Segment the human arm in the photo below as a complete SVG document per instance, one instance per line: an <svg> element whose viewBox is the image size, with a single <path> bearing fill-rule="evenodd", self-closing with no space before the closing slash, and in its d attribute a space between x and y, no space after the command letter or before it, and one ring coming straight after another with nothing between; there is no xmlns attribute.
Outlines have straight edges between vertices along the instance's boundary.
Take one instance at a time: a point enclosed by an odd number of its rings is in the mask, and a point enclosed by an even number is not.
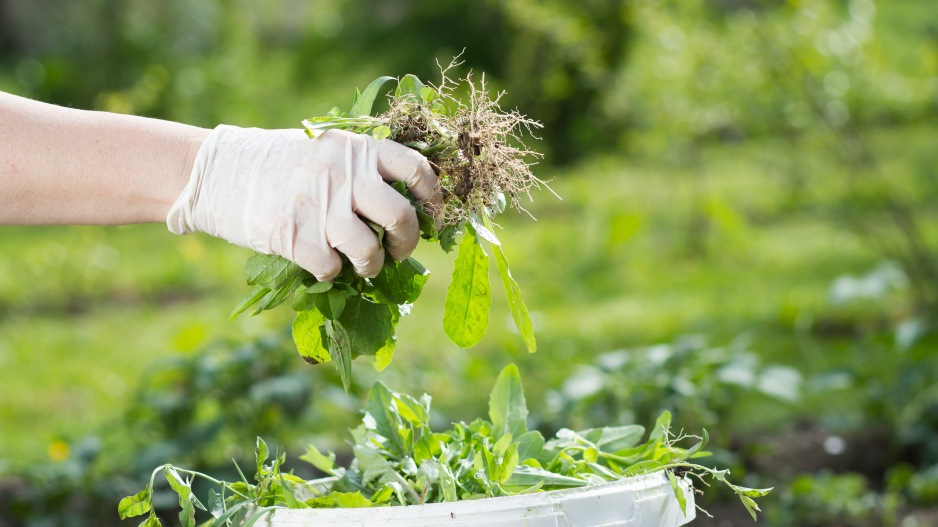
<svg viewBox="0 0 938 527"><path fill-rule="evenodd" d="M301 130L263 130L221 126L212 131L159 120L62 108L0 93L0 140L5 146L0 155L0 224L116 224L163 221L178 235L199 230L266 254L278 254L294 261L324 281L336 276L343 264L338 252L344 253L360 276L375 276L384 263L384 250L373 231L362 221L366 219L387 228L387 249L398 261L412 253L419 236L415 211L404 197L397 193L384 181L404 181L417 198L439 202L442 198L435 175L424 157L399 144L335 130L311 141Z"/></svg>
<svg viewBox="0 0 938 527"><path fill-rule="evenodd" d="M177 123L141 117L64 108L0 92L0 224L34 225L67 224L108 225L165 221L167 212L187 183L197 151L210 130Z"/></svg>

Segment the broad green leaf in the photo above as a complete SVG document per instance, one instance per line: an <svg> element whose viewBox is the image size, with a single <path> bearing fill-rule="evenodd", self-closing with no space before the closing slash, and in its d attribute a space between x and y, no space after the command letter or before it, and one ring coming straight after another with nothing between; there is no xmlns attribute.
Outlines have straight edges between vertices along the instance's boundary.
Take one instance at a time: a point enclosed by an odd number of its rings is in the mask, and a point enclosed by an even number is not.
<svg viewBox="0 0 938 527"><path fill-rule="evenodd" d="M334 286L333 282L323 281L317 281L309 286L308 290L312 293L320 293L325 292L333 288Z"/></svg>
<svg viewBox="0 0 938 527"><path fill-rule="evenodd" d="M349 335L343 326L340 321L327 320L324 325L329 347L329 353L333 360L340 375L346 393L350 392L351 373L352 351Z"/></svg>
<svg viewBox="0 0 938 527"><path fill-rule="evenodd" d="M365 407L365 411L374 419L376 432L382 436L391 440L396 448L394 453L400 455L405 453L398 431L401 418L397 410L394 393L383 383L378 380L369 391Z"/></svg>
<svg viewBox="0 0 938 527"><path fill-rule="evenodd" d="M761 512L761 510L755 502L750 497L743 495L738 495L741 501L752 517L754 521L757 521L757 516L756 511Z"/></svg>
<svg viewBox="0 0 938 527"><path fill-rule="evenodd" d="M222 526L230 519L242 511L243 508L257 502L261 498L252 498L250 499L238 502L228 507L226 511L220 516L216 518L213 525Z"/></svg>
<svg viewBox="0 0 938 527"><path fill-rule="evenodd" d="M448 502L457 501L456 485L456 481L451 469L444 461L442 455L438 461L440 468L440 489L444 501Z"/></svg>
<svg viewBox="0 0 938 527"><path fill-rule="evenodd" d="M379 140L386 139L391 135L391 131L389 127L385 126L379 126L372 129L371 134L374 139Z"/></svg>
<svg viewBox="0 0 938 527"><path fill-rule="evenodd" d="M487 216L483 214L480 215L474 214L469 217L469 222L473 229L477 232L479 237L487 241L495 246L500 246L501 242L497 238L492 229L492 225Z"/></svg>
<svg viewBox="0 0 938 527"><path fill-rule="evenodd" d="M311 499L306 501L307 505L313 508L365 508L373 506L373 502L364 496L358 491L353 493L343 492L334 492L327 495Z"/></svg>
<svg viewBox="0 0 938 527"><path fill-rule="evenodd" d="M315 306L323 316L330 320L336 320L341 316L346 304L346 295L344 292L334 288L332 288L327 291L317 294L314 301Z"/></svg>
<svg viewBox="0 0 938 527"><path fill-rule="evenodd" d="M528 412L519 373L516 365L510 364L502 370L490 395L489 402L489 418L492 424L492 432L494 437L500 437L506 434L510 434L514 437L520 437L527 432L526 420Z"/></svg>
<svg viewBox="0 0 938 527"><path fill-rule="evenodd" d="M191 501L180 498L180 503L181 509L178 515L180 523L183 527L196 527L195 514L195 509Z"/></svg>
<svg viewBox="0 0 938 527"><path fill-rule="evenodd" d="M579 487L588 485L588 482L581 479L565 476L539 468L532 467L525 465L518 465L511 476L506 482L507 485L528 487L536 484L542 481L544 486L551 487Z"/></svg>
<svg viewBox="0 0 938 527"><path fill-rule="evenodd" d="M391 306L384 304L377 304L368 299L361 296L353 296L348 298L344 309L338 320L347 332L353 357L360 355L373 356L386 345L393 334L393 315Z"/></svg>
<svg viewBox="0 0 938 527"><path fill-rule="evenodd" d="M649 442L665 438L668 433L672 419L670 411L665 411L657 418L655 425L650 434Z"/></svg>
<svg viewBox="0 0 938 527"><path fill-rule="evenodd" d="M766 496L768 494L774 489L774 487L770 488L758 489L743 487L731 484L730 487L738 494L748 496L753 498Z"/></svg>
<svg viewBox="0 0 938 527"><path fill-rule="evenodd" d="M300 285L295 291L295 292L291 307L296 312L312 310L315 309L315 299L317 295L310 288ZM319 284L320 282L315 283Z"/></svg>
<svg viewBox="0 0 938 527"><path fill-rule="evenodd" d="M439 96L433 88L429 87L424 87L420 89L420 94L423 100L428 103L439 98Z"/></svg>
<svg viewBox="0 0 938 527"><path fill-rule="evenodd" d="M396 338L396 327L400 319L400 313L397 306L389 305L391 313L391 329L385 344L370 358L375 369L380 372L389 365L392 360L397 341Z"/></svg>
<svg viewBox="0 0 938 527"><path fill-rule="evenodd" d="M529 352L533 354L537 350L535 337L531 318L523 299L520 288L511 276L507 260L500 246L493 244L493 250L495 254L498 270L504 286L513 320L526 345Z"/></svg>
<svg viewBox="0 0 938 527"><path fill-rule="evenodd" d="M382 76L370 83L361 94L357 97L348 113L349 117L356 117L370 115L374 101L382 88L387 82L394 81L395 77L386 76Z"/></svg>
<svg viewBox="0 0 938 527"><path fill-rule="evenodd" d="M302 275L297 274L290 279L287 283L280 287L275 288L269 291L260 301L251 316L257 315L263 311L272 309L285 302L289 295L293 293L297 287L301 285L303 279Z"/></svg>
<svg viewBox="0 0 938 527"><path fill-rule="evenodd" d="M644 426L638 425L624 425L626 426L597 428L585 430L580 433L583 437L595 444L600 451L607 453L614 453L637 446L645 432Z"/></svg>
<svg viewBox="0 0 938 527"><path fill-rule="evenodd" d="M373 449L360 446L354 446L353 451L356 459L359 465L359 469L362 473L363 484L367 485L374 480L383 483L390 481L396 481L398 477L395 470L388 461L377 451Z"/></svg>
<svg viewBox="0 0 938 527"><path fill-rule="evenodd" d="M147 519L140 523L138 527L163 527L160 521L151 510L151 515Z"/></svg>
<svg viewBox="0 0 938 527"><path fill-rule="evenodd" d="M335 454L330 451L329 456L327 456L321 453L317 448L312 445L308 445L308 449L306 453L298 458L310 463L318 469L328 474L332 475L335 469Z"/></svg>
<svg viewBox="0 0 938 527"><path fill-rule="evenodd" d="M378 275L370 280L372 284L377 289L391 302L398 304L412 303L416 301L429 277L429 272L418 262L412 258L408 258L400 262L394 262L390 265L386 265Z"/></svg>
<svg viewBox="0 0 938 527"><path fill-rule="evenodd" d="M268 255L256 253L249 259L246 269L246 278L249 285L262 285L271 289L276 289L285 285L297 275L303 271L301 267L289 260L277 255Z"/></svg>
<svg viewBox="0 0 938 527"><path fill-rule="evenodd" d="M535 430L524 433L518 437L519 446L518 450L519 458L522 462L528 459L538 459L545 444L545 440L539 431Z"/></svg>
<svg viewBox="0 0 938 527"><path fill-rule="evenodd" d="M257 285L242 299L229 316L229 322L233 321L236 317L269 293L270 289L261 285Z"/></svg>
<svg viewBox="0 0 938 527"><path fill-rule="evenodd" d="M456 238L459 232L457 226L453 225L445 225L439 232L440 245L446 253L452 252L456 245Z"/></svg>
<svg viewBox="0 0 938 527"><path fill-rule="evenodd" d="M686 506L686 498L684 494L683 490L679 485L676 477L672 470L666 470L667 476L673 491L678 501L681 508L682 512L685 516L687 515Z"/></svg>
<svg viewBox="0 0 938 527"><path fill-rule="evenodd" d="M519 456L518 449L519 443L512 443L507 449L502 457L502 461L499 467L499 483L505 483L512 475L519 463Z"/></svg>
<svg viewBox="0 0 938 527"><path fill-rule="evenodd" d="M256 456L257 472L260 475L265 473L263 465L269 457L269 449L266 443L259 435L256 439L256 445L255 452Z"/></svg>
<svg viewBox="0 0 938 527"><path fill-rule="evenodd" d="M319 328L327 319L317 310L313 310L298 312L292 328L293 338L299 353L307 363L315 365L331 360L328 350L327 345L323 343Z"/></svg>
<svg viewBox="0 0 938 527"><path fill-rule="evenodd" d="M406 74L399 82L394 96L400 98L410 96L414 98L419 103L425 103L422 93L422 91L425 87L418 77L412 74Z"/></svg>
<svg viewBox="0 0 938 527"><path fill-rule="evenodd" d="M491 299L491 288L488 275L488 258L471 226L466 225L466 233L459 245L459 253L456 260L451 283L448 289L444 309L444 329L448 337L457 345L464 348L472 347L481 340L487 329Z"/></svg>
<svg viewBox="0 0 938 527"><path fill-rule="evenodd" d="M418 223L422 238L429 240L437 239L440 236L436 229L434 217L424 211L422 207L418 205L416 208L418 219Z"/></svg>
<svg viewBox="0 0 938 527"><path fill-rule="evenodd" d="M124 519L144 514L151 510L150 497L150 488L148 487L135 495L126 497L120 501L118 508L120 518Z"/></svg>
<svg viewBox="0 0 938 527"><path fill-rule="evenodd" d="M213 489L210 488L208 494L208 505L209 511L212 515L216 519L225 513L225 501L223 495L218 493ZM223 491L224 493L224 486Z"/></svg>

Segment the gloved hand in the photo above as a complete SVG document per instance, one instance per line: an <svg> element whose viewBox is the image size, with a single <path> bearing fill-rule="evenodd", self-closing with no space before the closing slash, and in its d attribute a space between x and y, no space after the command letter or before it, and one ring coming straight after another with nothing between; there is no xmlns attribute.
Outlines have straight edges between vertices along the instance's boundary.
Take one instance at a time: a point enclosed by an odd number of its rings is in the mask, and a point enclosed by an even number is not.
<svg viewBox="0 0 938 527"><path fill-rule="evenodd" d="M190 181L169 212L167 219L169 230L177 234L201 231L264 254L277 254L293 261L321 280L331 280L341 271L342 262L336 250L347 256L357 274L366 277L376 276L384 264L384 252L375 233L358 215L385 227L388 253L396 260L406 259L415 248L419 239L418 218L410 202L384 181L403 181L418 199L440 204L443 198L437 177L424 157L408 148L389 140L376 140L372 137L339 130L330 130L313 139L299 129L279 130L244 129L222 124L210 133L197 154Z"/></svg>

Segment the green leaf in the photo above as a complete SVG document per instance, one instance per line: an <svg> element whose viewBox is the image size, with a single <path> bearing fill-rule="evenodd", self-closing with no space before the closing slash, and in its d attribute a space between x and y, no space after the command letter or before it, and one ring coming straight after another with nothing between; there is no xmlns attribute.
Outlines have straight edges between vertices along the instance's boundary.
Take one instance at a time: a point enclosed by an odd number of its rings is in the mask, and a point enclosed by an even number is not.
<svg viewBox="0 0 938 527"><path fill-rule="evenodd" d="M276 509L273 507L267 507L258 511L243 522L239 527L250 527L254 525L260 518L273 512Z"/></svg>
<svg viewBox="0 0 938 527"><path fill-rule="evenodd" d="M373 502L364 496L359 491L352 493L334 491L327 495L311 499L306 501L307 505L313 508L365 508L373 506Z"/></svg>
<svg viewBox="0 0 938 527"><path fill-rule="evenodd" d="M346 292L332 288L324 292L317 294L315 298L314 303L319 312L329 320L336 320L341 316L346 304Z"/></svg>
<svg viewBox="0 0 938 527"><path fill-rule="evenodd" d="M373 104L381 89L387 82L394 81L395 77L383 76L371 82L359 96L357 96L348 114L351 117L358 117L367 115L371 115L372 108Z"/></svg>
<svg viewBox="0 0 938 527"><path fill-rule="evenodd" d="M537 350L535 337L532 322L529 313L522 297L520 288L511 275L508 266L508 262L500 246L493 244L493 250L495 254L498 270L502 279L513 320L526 345L529 352L533 354Z"/></svg>
<svg viewBox="0 0 938 527"><path fill-rule="evenodd" d="M500 373L489 398L489 417L492 424L492 433L494 437L500 437L506 434L510 434L514 437L520 437L527 432L526 420L528 412L519 373L516 365L510 363Z"/></svg>
<svg viewBox="0 0 938 527"><path fill-rule="evenodd" d="M315 365L331 360L328 349L322 340L319 328L326 319L318 310L314 310L298 312L292 328L293 338L299 353L307 363Z"/></svg>
<svg viewBox="0 0 938 527"><path fill-rule="evenodd" d="M638 445L645 432L644 426L638 425L624 425L626 426L597 428L585 430L579 433L583 437L595 444L600 451L608 453L615 453Z"/></svg>
<svg viewBox="0 0 938 527"><path fill-rule="evenodd" d="M297 275L303 271L301 267L289 260L277 255L268 255L256 253L247 261L246 276L248 285L262 285L271 289L277 289L285 285Z"/></svg>
<svg viewBox="0 0 938 527"><path fill-rule="evenodd" d="M428 103L439 98L439 96L433 88L429 87L424 87L420 89L420 93L421 97L424 101Z"/></svg>
<svg viewBox="0 0 938 527"><path fill-rule="evenodd" d="M325 281L317 281L309 286L308 290L312 293L322 293L328 291L334 287L333 282Z"/></svg>
<svg viewBox="0 0 938 527"><path fill-rule="evenodd" d="M284 501L288 508L293 509L299 509L310 508L306 503L300 502L297 500L288 486L282 475L281 474L280 479L281 488L283 492Z"/></svg>
<svg viewBox="0 0 938 527"><path fill-rule="evenodd" d="M740 495L739 497L745 507L748 511L752 517L754 521L757 521L757 516L756 511L762 512L761 511L755 501L749 497L744 495Z"/></svg>
<svg viewBox="0 0 938 527"><path fill-rule="evenodd" d="M335 453L330 452L328 457L321 453L317 448L312 445L308 445L307 452L299 458L310 463L318 469L328 474L332 475L335 469Z"/></svg>
<svg viewBox="0 0 938 527"><path fill-rule="evenodd" d="M120 501L118 508L120 518L124 519L144 514L151 510L150 495L150 488L148 487L135 495L126 497Z"/></svg>
<svg viewBox="0 0 938 527"><path fill-rule="evenodd" d="M390 305L384 304L377 304L368 299L361 296L353 296L348 298L344 309L338 320L347 332L353 356L364 355L373 356L386 345L393 334L394 316Z"/></svg>
<svg viewBox="0 0 938 527"><path fill-rule="evenodd" d="M395 331L400 318L400 314L397 306L389 306L392 315L389 335L383 346L370 358L375 369L380 372L389 365L392 360L397 341Z"/></svg>
<svg viewBox="0 0 938 527"><path fill-rule="evenodd" d="M419 103L426 103L421 92L425 87L418 77L412 74L406 74L399 82L394 96L398 98L410 96L414 98Z"/></svg>
<svg viewBox="0 0 938 527"><path fill-rule="evenodd" d="M466 225L466 233L459 245L459 253L456 260L451 283L448 289L444 309L444 329L448 337L457 345L464 348L472 347L481 340L487 329L491 299L491 288L488 275L488 258L471 226Z"/></svg>
<svg viewBox="0 0 938 527"><path fill-rule="evenodd" d="M215 526L224 526L226 522L240 512L242 508L257 502L261 498L252 498L250 499L238 502L232 505L220 516L216 518L213 524Z"/></svg>
<svg viewBox="0 0 938 527"><path fill-rule="evenodd" d="M445 225L439 232L439 236L440 244L444 251L447 253L451 252L456 246L456 237L459 231L458 227L455 225Z"/></svg>
<svg viewBox="0 0 938 527"><path fill-rule="evenodd" d="M545 440L539 431L535 430L524 433L518 439L519 445L518 452L520 461L522 462L528 459L538 459L545 444Z"/></svg>
<svg viewBox="0 0 938 527"><path fill-rule="evenodd" d="M378 381L370 389L366 400L365 411L375 420L375 431L382 436L394 441L393 446L396 447L394 453L400 455L405 453L398 432L401 419L397 412L394 394L384 383Z"/></svg>
<svg viewBox="0 0 938 527"><path fill-rule="evenodd" d="M229 316L229 322L233 321L236 317L258 301L270 292L269 288L259 285L257 285L242 299Z"/></svg>
<svg viewBox="0 0 938 527"><path fill-rule="evenodd" d="M675 475L672 470L666 470L667 476L673 491L678 501L681 508L682 512L685 516L687 515L686 506L686 498L684 494L683 490L679 485Z"/></svg>
<svg viewBox="0 0 938 527"><path fill-rule="evenodd" d="M373 286L377 289L391 302L398 305L415 302L420 295L425 284L429 277L429 271L413 258L408 258L400 262L394 262L390 265L386 264L379 274L370 280Z"/></svg>
<svg viewBox="0 0 938 527"><path fill-rule="evenodd" d="M443 501L448 502L457 501L456 482L455 477L450 468L444 461L443 457L441 456L438 461L440 469L440 488L443 499Z"/></svg>
<svg viewBox="0 0 938 527"><path fill-rule="evenodd" d="M429 240L437 239L439 235L436 229L434 217L423 210L422 206L417 206L416 211L418 218L418 223L422 238Z"/></svg>
<svg viewBox="0 0 938 527"><path fill-rule="evenodd" d="M380 140L388 138L391 134L391 129L386 126L379 126L372 129L371 134L376 140Z"/></svg>
<svg viewBox="0 0 938 527"><path fill-rule="evenodd" d="M264 474L265 472L263 465L269 457L269 449L265 441L259 436L256 439L256 446L255 450L258 476Z"/></svg>
<svg viewBox="0 0 938 527"><path fill-rule="evenodd" d="M209 510L213 517L217 519L225 512L225 501L223 495L219 494L215 490L210 488L208 492L208 504ZM223 491L224 493L224 487L222 487Z"/></svg>
<svg viewBox="0 0 938 527"><path fill-rule="evenodd" d="M293 310L298 312L303 311L307 311L315 309L315 303L316 293L310 290L312 289L301 285L296 289L291 307Z"/></svg>
<svg viewBox="0 0 938 527"><path fill-rule="evenodd" d="M499 483L506 483L511 476L518 465L519 461L519 455L518 451L519 443L512 443L507 449L502 457L502 461L499 467Z"/></svg>
<svg viewBox="0 0 938 527"><path fill-rule="evenodd" d="M665 438L668 432L672 418L670 411L663 411L656 421L655 425L650 434L649 441L653 441Z"/></svg>
<svg viewBox="0 0 938 527"><path fill-rule="evenodd" d="M151 515L147 519L140 523L138 527L163 527L160 521L151 510Z"/></svg>
<svg viewBox="0 0 938 527"><path fill-rule="evenodd" d="M539 468L532 467L525 465L518 465L511 476L505 483L508 485L528 487L536 484L542 481L544 486L552 487L580 487L588 485L587 481L580 479L562 475Z"/></svg>
<svg viewBox="0 0 938 527"><path fill-rule="evenodd" d="M327 320L324 326L329 345L329 353L335 363L343 384L345 390L348 395L350 390L351 374L352 350L349 336L346 330L339 321Z"/></svg>

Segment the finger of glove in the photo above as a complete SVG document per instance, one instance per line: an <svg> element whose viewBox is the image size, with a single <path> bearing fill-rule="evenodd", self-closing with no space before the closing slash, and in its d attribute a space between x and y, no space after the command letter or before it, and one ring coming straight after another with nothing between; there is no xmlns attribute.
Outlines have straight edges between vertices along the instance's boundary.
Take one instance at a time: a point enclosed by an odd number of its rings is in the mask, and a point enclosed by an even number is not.
<svg viewBox="0 0 938 527"><path fill-rule="evenodd" d="M297 225L294 235L292 249L292 255L284 255L315 276L319 281L328 281L333 279L342 271L342 260L338 253L329 245L325 234L316 222L305 222Z"/></svg>
<svg viewBox="0 0 938 527"><path fill-rule="evenodd" d="M384 180L392 182L403 181L417 199L428 202L436 206L441 206L443 202L443 195L439 180L425 157L413 150L390 140L384 139L377 142L377 149L378 171Z"/></svg>
<svg viewBox="0 0 938 527"><path fill-rule="evenodd" d="M366 278L373 278L381 271L385 258L384 250L379 243L376 233L357 217L346 218L344 216L337 221L333 220L329 222L327 229L327 235L331 245L346 256L352 265L356 274Z"/></svg>
<svg viewBox="0 0 938 527"><path fill-rule="evenodd" d="M381 180L363 185L355 191L356 212L362 216L385 228L385 245L388 253L397 261L405 260L415 249L419 241L419 224L416 212L408 200Z"/></svg>

